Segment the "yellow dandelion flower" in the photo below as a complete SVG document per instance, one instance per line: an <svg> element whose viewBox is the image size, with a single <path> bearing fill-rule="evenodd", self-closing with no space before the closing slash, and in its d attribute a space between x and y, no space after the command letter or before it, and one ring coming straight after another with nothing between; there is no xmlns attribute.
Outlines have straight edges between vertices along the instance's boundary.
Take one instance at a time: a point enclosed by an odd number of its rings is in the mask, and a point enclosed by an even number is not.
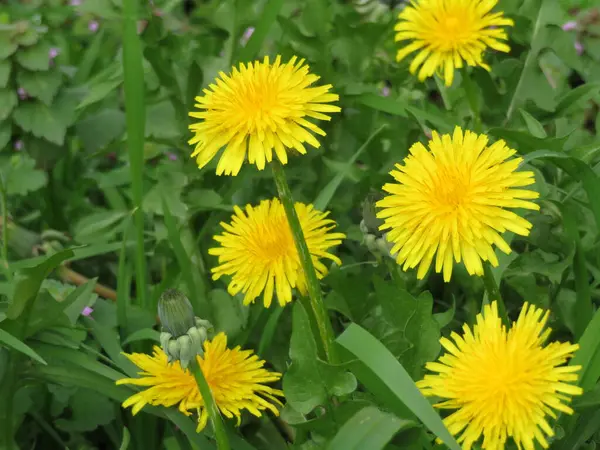
<svg viewBox="0 0 600 450"><path fill-rule="evenodd" d="M436 396L445 400L436 407L457 410L443 420L452 435L460 435L458 440L464 450L470 450L483 434L482 448L489 450L503 450L508 437L512 438L520 449L534 450L536 439L543 448L549 447L545 436L553 437L554 433L545 416L556 418L555 410L571 415L573 411L567 404L573 395L582 395L582 389L571 383L576 381L581 366L562 366L580 346L575 344L554 342L544 346L551 332L550 328L545 328L549 315L532 305L525 304L516 323L508 331L501 323L496 302L484 308L483 314L478 314L473 330L463 324L463 335L451 334L452 341L443 337L440 342L447 352L436 362L427 363L426 368L436 373L427 375L417 384L425 396Z"/></svg>
<svg viewBox="0 0 600 450"><path fill-rule="evenodd" d="M396 58L398 62L413 52L418 52L410 64L409 70L413 75L420 68L418 76L420 82L438 72L443 76L446 86L452 85L455 68L462 68L465 61L469 66L480 66L489 71L490 67L483 62L483 53L488 47L506 53L511 49L504 43L508 38L505 30L499 27L513 26L513 21L504 17L502 12L491 13L498 0L414 0L398 15L399 21L395 27L395 41L411 41L398 50Z"/></svg>
<svg viewBox="0 0 600 450"><path fill-rule="evenodd" d="M246 205L245 212L235 206L231 224L221 223L225 233L213 237L221 246L209 249L209 254L218 256L219 266L212 269L214 280L224 275L231 275L231 280L228 287L229 294L234 295L241 291L245 294L244 304L250 304L263 292L264 307L270 307L275 290L279 304L283 306L292 301L292 289L297 287L302 294L306 294L306 282L295 243L283 206L278 199L262 201L257 207ZM341 260L327 250L339 244L346 235L340 233L330 232L336 225L334 221L327 218L328 214L316 210L312 204L295 203L295 207L319 280L329 271L319 258L326 258L341 266Z"/></svg>
<svg viewBox="0 0 600 450"><path fill-rule="evenodd" d="M189 127L195 136L188 142L196 148L192 155L201 169L212 159L221 148L225 148L217 166L216 175L238 175L247 154L248 161L262 171L272 159L274 151L281 164L287 164L287 149L294 149L303 154L307 153L303 143L307 143L316 148L321 145L312 133L324 136L325 132L307 118L330 121L330 116L324 113L340 112L340 107L328 104L339 99L338 95L329 93L331 85L311 86L321 77L309 73L309 67L294 56L286 63L281 64L281 57L277 56L273 65L266 56L263 62L241 63L238 69L234 67L231 74L220 73L216 82L203 91L204 95L195 98L195 106L201 112L190 112L190 116L202 120Z"/></svg>
<svg viewBox="0 0 600 450"><path fill-rule="evenodd" d="M517 152L510 148L501 139L488 147L488 137L456 127L453 135L447 134L440 136L434 131L428 149L419 142L411 147L403 165L398 164L390 173L398 183L386 183L382 189L390 194L375 204L382 209L376 215L385 221L380 230L391 229L387 234L388 241L393 244L391 253L405 270L419 266L417 277L422 280L436 255L435 269L438 274L443 270L444 281L450 281L454 261L463 262L469 274L483 275L482 261L489 261L494 267L499 264L492 245L508 254L512 250L499 234L508 230L527 237L532 224L506 208L522 208L539 210L539 206L524 199L535 199L540 196L537 192L517 188L534 184L534 175L532 171L515 172L523 160L519 158L508 159Z"/></svg>
<svg viewBox="0 0 600 450"><path fill-rule="evenodd" d="M277 405L281 406L281 402L276 397L283 397L283 391L264 385L281 379L281 374L264 369L265 361L261 360L250 350L241 350L239 346L232 349L227 349L227 336L220 332L212 341L204 341L204 357L197 356L198 362L210 387L217 407L228 418L236 418L239 426L242 410L246 410L259 418L264 410L269 410L278 416ZM181 412L189 416L191 411L196 411L198 415L198 432L204 428L208 419L208 413L193 374L187 369L183 370L178 360L169 364L165 353L160 347L155 346L151 355L137 353L126 354L127 358L142 370L140 378L126 378L118 380L116 384L127 384L148 387L128 398L123 404L123 408L132 406L132 414L137 414L146 404L170 407L178 404Z"/></svg>

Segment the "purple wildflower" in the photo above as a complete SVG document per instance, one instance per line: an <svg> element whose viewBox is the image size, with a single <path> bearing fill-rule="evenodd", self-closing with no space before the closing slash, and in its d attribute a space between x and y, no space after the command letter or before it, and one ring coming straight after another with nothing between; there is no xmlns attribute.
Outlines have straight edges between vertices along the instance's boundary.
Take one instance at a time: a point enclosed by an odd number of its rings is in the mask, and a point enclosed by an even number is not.
<svg viewBox="0 0 600 450"><path fill-rule="evenodd" d="M580 41L576 41L574 45L574 47L578 55L582 55L584 51L584 47L582 43Z"/></svg>
<svg viewBox="0 0 600 450"><path fill-rule="evenodd" d="M20 140L15 141L14 144L14 148L16 151L20 151L22 150L24 145L22 140L18 139Z"/></svg>
<svg viewBox="0 0 600 450"><path fill-rule="evenodd" d="M55 47L51 47L49 51L49 57L51 60L55 58L59 55L60 51L60 49Z"/></svg>
<svg viewBox="0 0 600 450"><path fill-rule="evenodd" d="M81 4L81 0L70 0L70 5L76 7L76 6L80 6Z"/></svg>
<svg viewBox="0 0 600 450"><path fill-rule="evenodd" d="M387 85L384 85L381 91L382 96L387 97L390 95L391 91L390 87L386 84Z"/></svg>
<svg viewBox="0 0 600 450"><path fill-rule="evenodd" d="M577 21L571 20L573 21L569 21L564 24L563 23L562 29L565 31L571 31L575 30L578 26L578 25Z"/></svg>
<svg viewBox="0 0 600 450"><path fill-rule="evenodd" d="M168 152L167 154L168 158L172 161L176 161L178 158L176 154L172 152Z"/></svg>
<svg viewBox="0 0 600 450"><path fill-rule="evenodd" d="M28 94L26 90L24 88L20 87L17 90L18 95L21 100L25 100L28 98Z"/></svg>
<svg viewBox="0 0 600 450"><path fill-rule="evenodd" d="M93 312L93 308L86 306L81 313L82 315L87 316L91 316L89 315Z"/></svg>
<svg viewBox="0 0 600 450"><path fill-rule="evenodd" d="M99 25L98 21L94 20L92 20L88 23L88 27L89 31L94 32L98 31Z"/></svg>

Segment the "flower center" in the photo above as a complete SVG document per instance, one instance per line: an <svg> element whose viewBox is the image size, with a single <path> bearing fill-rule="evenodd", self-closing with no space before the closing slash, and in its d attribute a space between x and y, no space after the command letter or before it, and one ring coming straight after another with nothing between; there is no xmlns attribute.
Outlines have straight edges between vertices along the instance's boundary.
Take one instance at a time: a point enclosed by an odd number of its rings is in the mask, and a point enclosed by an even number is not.
<svg viewBox="0 0 600 450"><path fill-rule="evenodd" d="M437 206L448 212L454 211L465 204L470 202L470 189L469 180L463 175L455 173L449 173L444 171L440 174L432 192Z"/></svg>
<svg viewBox="0 0 600 450"><path fill-rule="evenodd" d="M473 29L473 24L468 11L456 11L439 19L435 41L440 50L446 51L455 49L461 47L477 38L477 34Z"/></svg>
<svg viewBox="0 0 600 450"><path fill-rule="evenodd" d="M283 220L278 220L274 221L268 226L261 227L257 229L258 243L254 250L255 255L268 262L280 261L283 258L289 257L295 251L295 246L291 232L284 215Z"/></svg>

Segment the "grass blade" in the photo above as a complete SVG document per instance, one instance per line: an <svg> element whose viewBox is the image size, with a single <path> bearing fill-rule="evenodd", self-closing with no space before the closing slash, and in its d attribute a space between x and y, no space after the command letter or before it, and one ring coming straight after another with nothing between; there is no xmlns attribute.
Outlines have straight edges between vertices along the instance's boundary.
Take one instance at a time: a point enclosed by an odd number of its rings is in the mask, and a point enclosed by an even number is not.
<svg viewBox="0 0 600 450"><path fill-rule="evenodd" d="M400 401L406 405L414 415L422 421L424 425L453 450L460 450L460 447L445 426L442 420L426 398L421 393L407 372L387 348L367 331L356 324L352 324L337 338L337 342L373 371L376 375Z"/></svg>
<svg viewBox="0 0 600 450"><path fill-rule="evenodd" d="M144 140L145 128L144 76L142 60L142 48L140 39L137 33L138 0L123 0L123 60L127 137L127 146L129 154L136 233L136 289L138 300L143 308L149 308L148 301L146 279L146 266L144 246L144 220L142 207L143 193Z"/></svg>
<svg viewBox="0 0 600 450"><path fill-rule="evenodd" d="M0 343L6 346L11 348L16 351L20 352L41 363L42 364L47 365L47 362L29 346L6 331L0 328Z"/></svg>

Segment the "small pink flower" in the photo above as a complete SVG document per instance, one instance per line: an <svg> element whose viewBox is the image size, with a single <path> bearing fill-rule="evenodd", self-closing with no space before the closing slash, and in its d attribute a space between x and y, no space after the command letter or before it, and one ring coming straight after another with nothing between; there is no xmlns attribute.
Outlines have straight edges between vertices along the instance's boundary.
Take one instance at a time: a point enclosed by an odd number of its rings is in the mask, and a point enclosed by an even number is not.
<svg viewBox="0 0 600 450"><path fill-rule="evenodd" d="M15 141L14 145L14 149L17 151L21 151L22 150L24 145L22 140L18 139L20 140Z"/></svg>
<svg viewBox="0 0 600 450"><path fill-rule="evenodd" d="M255 28L253 27L248 27L245 31L240 39L240 44L243 46L245 46L248 42L255 30Z"/></svg>
<svg viewBox="0 0 600 450"><path fill-rule="evenodd" d="M28 94L26 90L24 88L20 87L17 89L17 93L18 95L21 100L25 100L28 98Z"/></svg>
<svg viewBox="0 0 600 450"><path fill-rule="evenodd" d="M176 161L178 158L176 154L172 152L168 152L167 154L168 158L172 161Z"/></svg>
<svg viewBox="0 0 600 450"><path fill-rule="evenodd" d="M99 25L98 21L94 20L92 20L88 23L88 27L89 31L94 32L98 31Z"/></svg>
<svg viewBox="0 0 600 450"><path fill-rule="evenodd" d="M577 21L571 20L573 21L569 21L564 24L563 23L562 29L565 31L571 31L575 30L578 26L578 25Z"/></svg>
<svg viewBox="0 0 600 450"><path fill-rule="evenodd" d="M83 310L81 314L87 317L88 316L93 312L93 308L86 306Z"/></svg>
<svg viewBox="0 0 600 450"><path fill-rule="evenodd" d="M81 0L70 0L70 5L76 7L76 6L80 6L81 4Z"/></svg>
<svg viewBox="0 0 600 450"><path fill-rule="evenodd" d="M582 55L584 51L584 47L582 43L580 41L576 41L574 45L574 47L578 55Z"/></svg>
<svg viewBox="0 0 600 450"><path fill-rule="evenodd" d="M381 92L382 96L387 97L390 95L391 91L390 87L386 84L382 89Z"/></svg>
<svg viewBox="0 0 600 450"><path fill-rule="evenodd" d="M55 58L59 55L60 51L60 49L55 47L51 47L49 51L49 57L51 60Z"/></svg>

